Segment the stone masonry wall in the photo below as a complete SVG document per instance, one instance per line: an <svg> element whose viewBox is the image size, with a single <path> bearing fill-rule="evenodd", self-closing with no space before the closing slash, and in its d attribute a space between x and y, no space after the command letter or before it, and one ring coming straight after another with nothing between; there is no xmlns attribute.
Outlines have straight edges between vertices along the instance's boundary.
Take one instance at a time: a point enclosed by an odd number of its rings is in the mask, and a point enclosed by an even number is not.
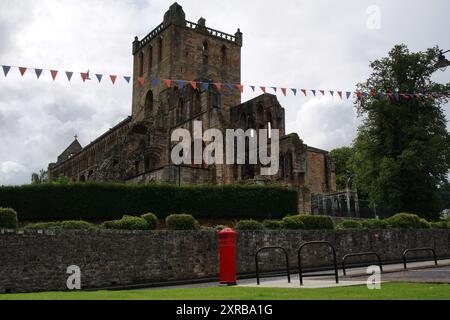
<svg viewBox="0 0 450 320"><path fill-rule="evenodd" d="M83 289L123 285L199 279L218 276L218 241L216 233L206 231L184 232L157 231L149 232L112 231L108 230L92 231L36 231L0 232L0 292L21 292L66 290L67 266L76 265L81 268L81 280ZM372 251L379 252L384 260L399 260L405 248L434 247L439 256L450 256L450 230L383 230L381 231L301 231L243 232L238 236L237 269L240 274L254 272L254 253L259 247L271 245L281 245L289 251L291 267L296 269L297 263L296 252L302 242L314 240L327 240L335 245L339 261L344 254L353 252ZM283 269L282 258L275 252L265 252L260 259L263 272ZM322 266L328 256L326 249L312 248L305 252L305 266Z"/></svg>

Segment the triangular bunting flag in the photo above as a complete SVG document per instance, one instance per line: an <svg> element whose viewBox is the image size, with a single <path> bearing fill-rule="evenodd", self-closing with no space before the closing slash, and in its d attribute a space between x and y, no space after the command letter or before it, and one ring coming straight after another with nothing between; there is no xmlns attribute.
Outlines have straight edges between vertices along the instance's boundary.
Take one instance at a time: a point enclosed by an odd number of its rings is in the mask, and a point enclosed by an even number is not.
<svg viewBox="0 0 450 320"><path fill-rule="evenodd" d="M352 92L346 92L346 96L348 100L352 94Z"/></svg>
<svg viewBox="0 0 450 320"><path fill-rule="evenodd" d="M291 90L293 93L295 97L297 94L297 89L293 88Z"/></svg>
<svg viewBox="0 0 450 320"><path fill-rule="evenodd" d="M193 89L197 89L197 83L195 81L191 81L189 82Z"/></svg>
<svg viewBox="0 0 450 320"><path fill-rule="evenodd" d="M266 94L266 87L260 87L260 88L264 94L265 92Z"/></svg>
<svg viewBox="0 0 450 320"><path fill-rule="evenodd" d="M244 86L239 84L234 85L237 87L235 88L239 88L238 89L242 94L244 91Z"/></svg>
<svg viewBox="0 0 450 320"><path fill-rule="evenodd" d="M103 74L96 74L96 77L99 83L101 83L103 76Z"/></svg>
<svg viewBox="0 0 450 320"><path fill-rule="evenodd" d="M86 81L88 77L88 73L80 73L81 77L84 83Z"/></svg>
<svg viewBox="0 0 450 320"><path fill-rule="evenodd" d="M325 91L323 90L319 90L319 92L323 95L321 96L325 96Z"/></svg>
<svg viewBox="0 0 450 320"><path fill-rule="evenodd" d="M337 93L341 100L343 98L343 94L342 91L337 91Z"/></svg>
<svg viewBox="0 0 450 320"><path fill-rule="evenodd" d="M68 71L65 72L68 80L70 82L73 75L73 72L66 72Z"/></svg>
<svg viewBox="0 0 450 320"><path fill-rule="evenodd" d="M271 87L271 89L275 92L273 93L277 93L277 87Z"/></svg>
<svg viewBox="0 0 450 320"><path fill-rule="evenodd" d="M251 88L254 93L256 89L256 87L255 86L250 86L250 88Z"/></svg>
<svg viewBox="0 0 450 320"><path fill-rule="evenodd" d="M125 76L123 77L126 82L129 83L130 83L131 77L129 76Z"/></svg>
<svg viewBox="0 0 450 320"><path fill-rule="evenodd" d="M27 68L25 67L19 67L19 71L20 71L22 77L23 77L27 70Z"/></svg>
<svg viewBox="0 0 450 320"><path fill-rule="evenodd" d="M35 69L35 72L36 74L38 80L42 74L43 70L44 69Z"/></svg>
<svg viewBox="0 0 450 320"><path fill-rule="evenodd" d="M287 93L287 89L285 88L281 88L282 93L285 97Z"/></svg>
<svg viewBox="0 0 450 320"><path fill-rule="evenodd" d="M305 96L306 98L307 94L307 90L305 89L301 89L302 92Z"/></svg>
<svg viewBox="0 0 450 320"><path fill-rule="evenodd" d="M358 98L362 97L362 92L358 91L355 93Z"/></svg>
<svg viewBox="0 0 450 320"><path fill-rule="evenodd" d="M142 86L144 85L145 79L142 77L138 77L137 79L138 83Z"/></svg>
<svg viewBox="0 0 450 320"><path fill-rule="evenodd" d="M50 70L53 81L55 81L57 76L58 72L57 70L51 70L51 72Z"/></svg>
<svg viewBox="0 0 450 320"><path fill-rule="evenodd" d="M11 68L10 66L3 66L5 65L2 66L5 77L7 77L8 74Z"/></svg>
<svg viewBox="0 0 450 320"><path fill-rule="evenodd" d="M334 98L334 91L329 91L332 97L333 96Z"/></svg>
<svg viewBox="0 0 450 320"><path fill-rule="evenodd" d="M185 86L187 82L182 80L177 80L179 81L176 81L178 85L181 89L185 87L183 86Z"/></svg>
<svg viewBox="0 0 450 320"><path fill-rule="evenodd" d="M202 83L202 88L207 91L209 90L209 83Z"/></svg>
<svg viewBox="0 0 450 320"><path fill-rule="evenodd" d="M171 87L172 83L172 80L165 79L164 81L163 79L163 81L166 86Z"/></svg>
<svg viewBox="0 0 450 320"><path fill-rule="evenodd" d="M116 79L117 81L117 76L115 75L110 75L110 79L111 79L113 85L115 85Z"/></svg>
<svg viewBox="0 0 450 320"><path fill-rule="evenodd" d="M222 84L220 83L214 83L215 87L220 91L222 87Z"/></svg>
<svg viewBox="0 0 450 320"><path fill-rule="evenodd" d="M316 90L311 90L311 92L312 92L315 97L316 95Z"/></svg>
<svg viewBox="0 0 450 320"><path fill-rule="evenodd" d="M227 83L225 84L227 88L231 91L233 91L234 87L234 85L229 83Z"/></svg>
<svg viewBox="0 0 450 320"><path fill-rule="evenodd" d="M153 87L157 87L159 84L159 79L157 78L151 78L151 86Z"/></svg>

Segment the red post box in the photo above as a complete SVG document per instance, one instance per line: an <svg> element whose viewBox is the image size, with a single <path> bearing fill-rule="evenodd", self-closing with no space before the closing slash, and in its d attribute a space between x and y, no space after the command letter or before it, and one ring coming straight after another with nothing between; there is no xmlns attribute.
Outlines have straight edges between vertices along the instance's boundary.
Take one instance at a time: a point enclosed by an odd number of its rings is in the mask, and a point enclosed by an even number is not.
<svg viewBox="0 0 450 320"><path fill-rule="evenodd" d="M237 284L236 275L236 239L238 234L239 233L229 228L223 230L218 232L219 241L219 245L220 269L220 285L226 285L231 286Z"/></svg>

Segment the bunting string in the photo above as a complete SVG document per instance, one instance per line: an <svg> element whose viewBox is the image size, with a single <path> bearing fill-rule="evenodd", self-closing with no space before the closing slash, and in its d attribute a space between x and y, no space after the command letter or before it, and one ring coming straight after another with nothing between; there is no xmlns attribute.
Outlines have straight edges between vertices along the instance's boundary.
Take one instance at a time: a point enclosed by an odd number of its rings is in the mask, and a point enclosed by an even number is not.
<svg viewBox="0 0 450 320"><path fill-rule="evenodd" d="M350 91L340 90L310 89L298 88L292 88L273 86L264 86L248 85L229 83L219 83L201 82L188 80L163 79L155 77L144 78L138 76L135 80L142 86L149 82L152 87L156 87L161 84L167 87L177 86L180 88L190 85L193 89L200 89L209 90L210 86L214 86L219 91L229 90L231 92L237 89L240 93L244 93L245 89L249 89L256 94L258 90L262 93L271 93L278 95L286 96L290 95L295 97L303 95L305 97L323 97L328 96L343 100L349 100L353 97L359 98L364 97L371 97L381 99L394 99L398 101L402 99L408 100L421 98L433 100L441 97L450 98L450 91L443 94L431 92L408 93L400 92L394 90L390 92L371 92L348 90ZM48 72L54 82L62 72L58 70L50 69L22 67L16 66L2 65L2 70L5 78L7 78L12 69L17 69L23 78L28 73L33 72L38 80L42 79L43 72ZM105 75L103 74L94 74L98 83L102 83L107 78L112 85L116 85L119 81L123 81L127 84L131 83L132 76ZM72 81L75 74L78 74L82 82L91 81L91 72L81 72L63 71L68 82Z"/></svg>

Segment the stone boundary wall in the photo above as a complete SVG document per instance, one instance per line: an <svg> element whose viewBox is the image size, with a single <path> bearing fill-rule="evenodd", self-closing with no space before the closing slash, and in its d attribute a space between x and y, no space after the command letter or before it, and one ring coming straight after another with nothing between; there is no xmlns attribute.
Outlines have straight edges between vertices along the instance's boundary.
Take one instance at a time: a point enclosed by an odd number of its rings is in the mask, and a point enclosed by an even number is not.
<svg viewBox="0 0 450 320"><path fill-rule="evenodd" d="M218 276L218 240L215 232L205 231L120 231L114 230L78 231L57 230L35 231L9 231L1 230L0 235L0 293L9 292L58 291L66 290L67 268L72 265L81 267L81 280L83 289L136 284L205 279ZM291 266L295 271L297 266L297 249L304 241L323 240L329 241L335 245L339 261L343 255L354 252L375 251L381 254L383 260L400 260L405 248L430 247L435 248L439 256L450 256L450 230L402 230L388 229L383 230L307 231L273 231L241 232L238 237L237 268L239 274L254 273L254 254L258 248L271 245L283 246L289 251ZM318 247L312 247L305 251L305 265L311 267L319 267L327 263L328 251ZM282 255L275 252L267 252L260 256L262 271L271 271L283 269Z"/></svg>

